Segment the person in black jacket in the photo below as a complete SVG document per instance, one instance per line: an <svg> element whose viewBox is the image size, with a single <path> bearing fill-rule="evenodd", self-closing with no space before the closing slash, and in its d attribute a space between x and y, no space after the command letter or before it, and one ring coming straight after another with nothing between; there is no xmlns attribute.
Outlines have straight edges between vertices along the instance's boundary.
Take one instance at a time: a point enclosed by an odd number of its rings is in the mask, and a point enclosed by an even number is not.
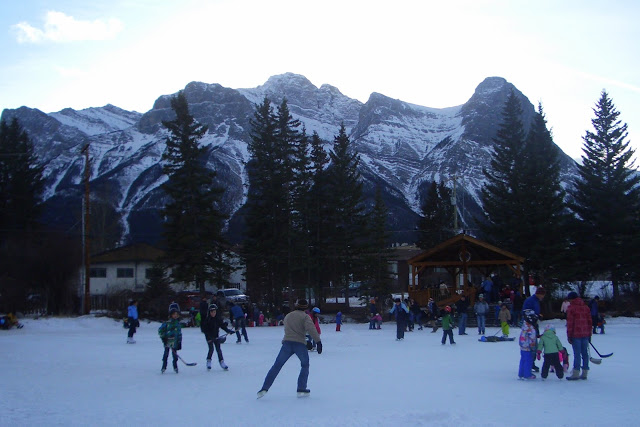
<svg viewBox="0 0 640 427"><path fill-rule="evenodd" d="M206 341L208 346L207 363L207 369L211 370L211 358L213 354L214 345L218 356L220 367L225 370L229 370L224 361L220 345L227 337L219 337L219 330L222 329L228 334L233 334L235 331L228 329L227 323L222 321L217 315L218 308L216 304L211 304L206 317L202 321L201 325L202 331L205 335Z"/></svg>
<svg viewBox="0 0 640 427"><path fill-rule="evenodd" d="M466 330L467 314L469 306L469 302L467 300L465 295L461 295L460 300L456 302L456 310L459 316L458 333L460 335L467 335L465 331Z"/></svg>

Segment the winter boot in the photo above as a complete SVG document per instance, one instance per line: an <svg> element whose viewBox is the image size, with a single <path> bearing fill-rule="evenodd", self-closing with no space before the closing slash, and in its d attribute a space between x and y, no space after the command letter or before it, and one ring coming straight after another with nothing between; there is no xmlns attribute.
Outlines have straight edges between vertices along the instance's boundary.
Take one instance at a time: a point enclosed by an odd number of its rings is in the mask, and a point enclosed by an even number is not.
<svg viewBox="0 0 640 427"><path fill-rule="evenodd" d="M206 362L206 366L209 371L211 368L211 359L207 359Z"/></svg>
<svg viewBox="0 0 640 427"><path fill-rule="evenodd" d="M582 371L582 375L580 377L581 380L587 380L589 370L587 369L588 370L583 369Z"/></svg>
<svg viewBox="0 0 640 427"><path fill-rule="evenodd" d="M580 370L578 369L574 369L571 376L569 376L568 375L567 380L573 381L571 380L576 380L580 379Z"/></svg>
<svg viewBox="0 0 640 427"><path fill-rule="evenodd" d="M225 362L223 361L225 360L221 360L219 363L222 369L226 371L227 370L229 369Z"/></svg>

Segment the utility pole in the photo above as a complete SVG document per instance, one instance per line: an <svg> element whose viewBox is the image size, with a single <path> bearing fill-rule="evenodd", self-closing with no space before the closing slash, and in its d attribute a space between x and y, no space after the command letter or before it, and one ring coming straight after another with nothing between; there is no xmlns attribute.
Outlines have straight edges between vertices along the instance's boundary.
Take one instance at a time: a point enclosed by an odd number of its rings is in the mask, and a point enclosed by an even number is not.
<svg viewBox="0 0 640 427"><path fill-rule="evenodd" d="M453 228L455 234L458 230L458 217L457 204L456 189L457 179L461 177L456 174L445 180L447 181L451 180L453 183L451 200L451 204L453 209Z"/></svg>
<svg viewBox="0 0 640 427"><path fill-rule="evenodd" d="M85 155L84 182L83 215L82 245L84 266L84 299L83 310L84 314L89 314L91 309L90 288L90 258L89 231L90 193L89 189L90 169L89 144L86 144L81 152Z"/></svg>

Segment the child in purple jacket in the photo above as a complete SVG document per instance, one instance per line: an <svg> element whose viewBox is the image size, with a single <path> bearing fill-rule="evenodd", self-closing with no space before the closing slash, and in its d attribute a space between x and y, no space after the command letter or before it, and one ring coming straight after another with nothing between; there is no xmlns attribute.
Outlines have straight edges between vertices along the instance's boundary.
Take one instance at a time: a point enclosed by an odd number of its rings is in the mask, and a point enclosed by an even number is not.
<svg viewBox="0 0 640 427"><path fill-rule="evenodd" d="M536 353L537 347L536 339L537 337L536 331L533 325L536 322L537 318L536 314L531 310L527 310L524 315L524 321L519 339L519 343L521 356L520 360L518 376L520 380L528 379L529 380L536 379L536 377L531 371L533 362L533 358Z"/></svg>

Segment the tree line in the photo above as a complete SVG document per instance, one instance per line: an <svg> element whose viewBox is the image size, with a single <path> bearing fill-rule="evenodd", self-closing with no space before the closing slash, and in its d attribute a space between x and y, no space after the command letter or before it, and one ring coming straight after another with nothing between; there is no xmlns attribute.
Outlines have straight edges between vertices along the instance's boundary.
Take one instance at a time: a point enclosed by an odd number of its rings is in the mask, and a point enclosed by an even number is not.
<svg viewBox="0 0 640 427"><path fill-rule="evenodd" d="M332 141L323 141L315 131L310 136L303 125L291 116L286 99L276 106L267 97L257 106L251 122L250 159L247 164L246 202L240 211L246 233L239 252L245 264L247 285L252 298L277 305L310 289L320 298L329 289L345 290L351 283L362 283L377 294L386 294L390 287L388 213L378 187L374 205L367 207L363 197L363 181L358 169L360 159L343 124ZM540 104L527 133L521 120L522 109L513 90L503 109L490 164L483 171L487 181L481 191L484 214L477 220L482 238L498 246L525 257L525 273L546 286L577 280L610 279L617 300L624 285L637 283L638 251L633 250L639 237L640 177L635 170L626 127L608 94L604 90L594 109L593 129L585 132L582 158L575 181L564 189L560 180L560 151L554 143ZM162 122L169 132L162 160L167 180L162 187L168 200L162 210L164 247L167 255L163 264L171 268L171 281L194 285L203 292L205 283L225 286L233 269L231 248L225 237L226 216L221 202L224 190L216 182L216 173L206 165L207 150L198 142L208 129L191 116L185 95L181 92L171 99L175 120ZM42 271L37 277L28 258L52 245L47 240L65 239L64 233L42 233L44 226L39 223L43 182L43 165L39 165L29 138L15 118L11 123L0 123L0 245L3 273L0 283L3 302L10 295L22 298L26 292L46 285L55 275L60 283L45 290L54 300L68 282L81 261L55 264L64 268L45 267L42 260L56 257L38 254ZM418 224L418 246L427 249L455 234L452 215L451 190L442 182L430 182L422 198L421 218ZM68 238L69 260L77 256L78 239Z"/></svg>

